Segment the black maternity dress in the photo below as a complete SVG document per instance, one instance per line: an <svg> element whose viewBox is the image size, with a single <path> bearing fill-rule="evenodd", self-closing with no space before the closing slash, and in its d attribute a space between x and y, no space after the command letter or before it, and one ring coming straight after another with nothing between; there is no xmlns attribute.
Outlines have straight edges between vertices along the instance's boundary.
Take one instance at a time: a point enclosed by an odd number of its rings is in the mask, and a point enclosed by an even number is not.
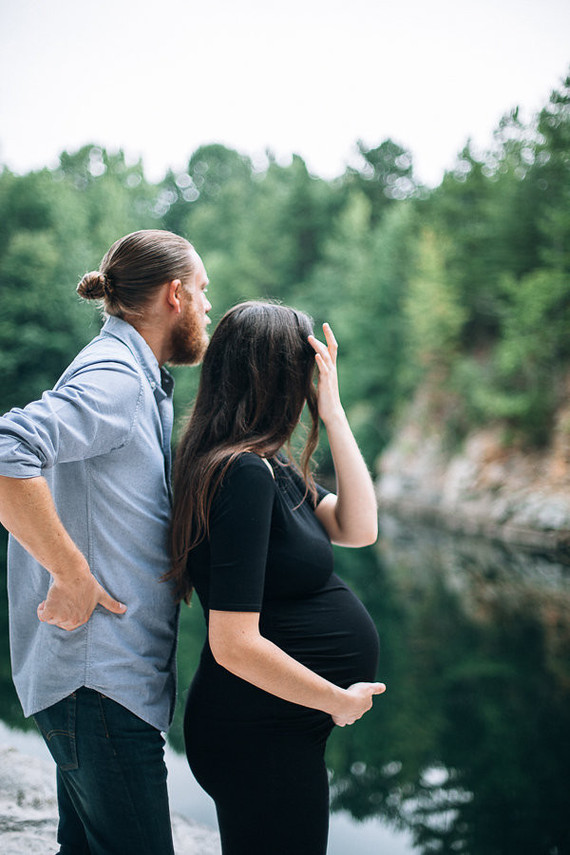
<svg viewBox="0 0 570 855"><path fill-rule="evenodd" d="M244 453L233 463L215 497L210 518L210 536L191 553L189 571L207 620L209 610L260 612L260 633L307 667L344 689L356 681L374 681L378 655L378 635L367 610L334 572L331 542L317 518L300 476L289 466L272 458L273 477L265 462L254 453ZM216 663L206 641L187 701L184 726L187 757L197 781L215 799L224 855L326 855L329 811L327 774L324 758L325 743L334 724L328 714L277 698L232 674ZM317 502L328 492L319 486Z"/></svg>

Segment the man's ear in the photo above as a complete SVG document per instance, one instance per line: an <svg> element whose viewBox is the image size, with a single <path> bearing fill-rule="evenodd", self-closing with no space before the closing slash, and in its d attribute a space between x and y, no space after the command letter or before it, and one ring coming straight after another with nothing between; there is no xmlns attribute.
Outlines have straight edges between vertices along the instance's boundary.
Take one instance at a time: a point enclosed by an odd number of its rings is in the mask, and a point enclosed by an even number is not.
<svg viewBox="0 0 570 855"><path fill-rule="evenodd" d="M166 287L166 302L172 309L177 314L182 311L181 296L182 283L178 278L168 283Z"/></svg>

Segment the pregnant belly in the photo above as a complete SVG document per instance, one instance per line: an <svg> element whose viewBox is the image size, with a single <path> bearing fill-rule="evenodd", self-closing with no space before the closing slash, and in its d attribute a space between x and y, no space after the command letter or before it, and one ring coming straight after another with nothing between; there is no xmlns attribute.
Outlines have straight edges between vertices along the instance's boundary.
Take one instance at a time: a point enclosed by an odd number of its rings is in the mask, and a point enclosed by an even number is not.
<svg viewBox="0 0 570 855"><path fill-rule="evenodd" d="M261 620L261 632L295 659L327 679L344 688L357 681L373 681L376 677L379 649L378 634L371 618L364 606L349 588L334 574L324 588L303 599L265 603Z"/></svg>

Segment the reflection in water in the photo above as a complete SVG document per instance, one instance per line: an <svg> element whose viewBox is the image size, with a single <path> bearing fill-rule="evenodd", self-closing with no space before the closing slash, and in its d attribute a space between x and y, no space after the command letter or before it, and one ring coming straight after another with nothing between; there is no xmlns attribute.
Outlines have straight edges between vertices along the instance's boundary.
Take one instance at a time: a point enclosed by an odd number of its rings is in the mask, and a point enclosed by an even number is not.
<svg viewBox="0 0 570 855"><path fill-rule="evenodd" d="M570 852L566 771L570 765L570 568L550 557L518 552L481 540L461 538L430 529L385 519L380 548L336 551L337 570L363 599L378 625L382 645L379 677L388 684L387 694L375 700L375 709L354 727L336 729L329 743L328 762L332 775L333 809L345 811L357 819L376 819L378 824L411 832L416 853L464 853L468 855L563 855ZM203 635L201 609L184 610L180 644L180 688L187 687L196 663ZM5 604L0 611L0 717L13 726L24 725L9 677ZM181 709L168 739L175 748L182 749ZM378 850L393 855L389 846L381 846L379 831Z"/></svg>
<svg viewBox="0 0 570 855"><path fill-rule="evenodd" d="M371 559L352 566L350 575L378 623L383 647L380 673L389 690L375 712L350 731L350 739L336 733L331 752L335 790L334 806L347 808L356 816L380 815L390 822L412 831L417 851L485 855L561 855L570 851L570 839L567 812L567 775L570 753L570 569L544 556L532 556L479 540L464 539L391 521L385 521L379 565Z"/></svg>

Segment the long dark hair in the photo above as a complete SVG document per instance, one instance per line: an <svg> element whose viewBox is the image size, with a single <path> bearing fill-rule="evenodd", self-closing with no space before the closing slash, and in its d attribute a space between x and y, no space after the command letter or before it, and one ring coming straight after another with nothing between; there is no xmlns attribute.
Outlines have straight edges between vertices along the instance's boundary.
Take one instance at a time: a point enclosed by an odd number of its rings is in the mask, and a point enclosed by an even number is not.
<svg viewBox="0 0 570 855"><path fill-rule="evenodd" d="M208 521L213 498L228 468L240 453L252 451L264 457L274 456L284 445L288 445L306 402L311 418L311 424L301 458L301 471L309 491L314 492L314 483L310 471L310 460L318 442L318 412L316 391L313 381L315 354L307 339L312 332L312 321L306 314L278 304L261 302L245 302L232 308L223 316L212 337L203 362L198 393L190 419L179 443L174 468L174 504L171 541L173 565L166 578L176 581L178 599L190 599L192 582L187 569L188 553L208 535ZM288 447L290 466L294 464Z"/></svg>

